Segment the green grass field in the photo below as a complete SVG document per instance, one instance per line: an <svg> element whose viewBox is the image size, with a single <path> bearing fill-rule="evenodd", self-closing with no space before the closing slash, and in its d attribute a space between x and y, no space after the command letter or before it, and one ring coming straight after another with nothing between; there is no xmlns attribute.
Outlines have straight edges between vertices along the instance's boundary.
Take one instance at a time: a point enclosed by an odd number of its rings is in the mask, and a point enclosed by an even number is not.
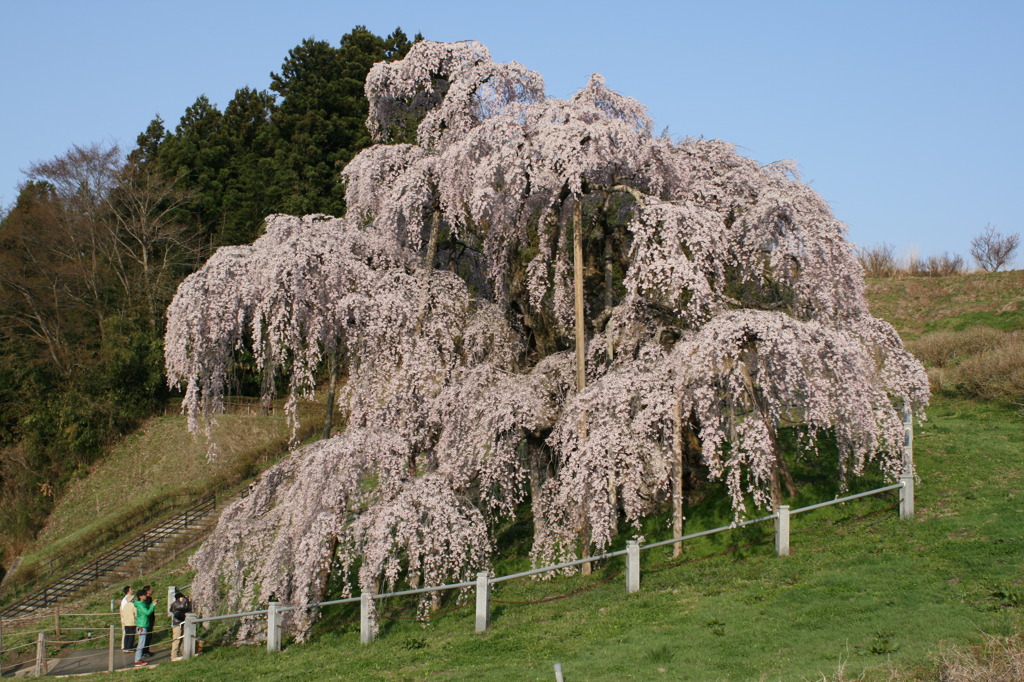
<svg viewBox="0 0 1024 682"><path fill-rule="evenodd" d="M1018 412L985 404L941 398L930 410L930 419L916 432L915 453L920 475L915 520L899 521L893 492L794 516L791 557L774 557L770 524L738 530L695 541L687 547L683 563L673 563L667 550L644 552L641 592L626 596L620 562L598 568L593 577L561 577L546 581L519 580L495 588L491 630L481 635L473 632L473 604L436 617L425 627L411 620L412 603L382 603L382 631L374 644L360 645L355 610L331 606L308 645L289 644L283 653L269 654L261 647L213 646L194 660L137 672L144 679L234 680L239 678L410 680L551 680L554 662L562 663L567 680L679 679L684 680L810 680L828 678L901 679L936 679L936 655L954 645L979 643L988 635L1006 636L1020 630L1024 616L1024 428ZM714 494L689 514L688 533L729 522ZM804 484L794 507L830 498L837 492L820 478L818 484ZM145 579L159 585L188 582L188 574L171 571ZM496 566L499 575L521 567L523 558L508 557ZM532 604L498 602L534 602L586 589L570 597ZM648 539L667 534L652 521ZM878 480L864 480L854 490L877 486ZM446 602L441 612L459 605Z"/></svg>
<svg viewBox="0 0 1024 682"><path fill-rule="evenodd" d="M727 532L689 543L682 561L673 562L667 549L644 552L641 593L626 595L621 561L598 567L593 577L564 576L545 581L517 580L495 587L491 629L474 634L472 593L464 603L446 602L426 627L413 620L413 602L381 602L382 624L378 641L360 645L357 612L348 606L327 608L308 644L288 643L284 652L270 655L261 647L217 646L214 632L206 633L207 650L195 660L135 672L143 679L234 680L238 679L495 680L554 680L553 663L561 663L567 680L673 679L684 680L935 680L942 652L1020 633L1024 627L1024 421L1019 408L937 394L916 434L915 455L919 476L915 520L899 521L893 492L794 516L791 557L775 557L770 524ZM1000 329L1024 328L1024 271L935 279L874 280L868 283L872 309L909 338L931 331L982 324ZM69 496L36 551L48 552L46 538L77 532L74 517L101 499L117 466L113 461L81 483L81 491ZM798 508L839 494L832 469L805 462L792 462L801 492L790 504ZM528 567L529 520L522 520L502 530L495 573L502 576ZM687 533L720 526L732 520L722 491L712 489L701 505L688 511ZM191 582L184 561L133 582L164 586ZM662 517L649 520L644 529L648 541L669 537L669 523ZM853 491L877 487L882 481L870 476L853 484ZM88 607L105 609L112 595L95 594Z"/></svg>

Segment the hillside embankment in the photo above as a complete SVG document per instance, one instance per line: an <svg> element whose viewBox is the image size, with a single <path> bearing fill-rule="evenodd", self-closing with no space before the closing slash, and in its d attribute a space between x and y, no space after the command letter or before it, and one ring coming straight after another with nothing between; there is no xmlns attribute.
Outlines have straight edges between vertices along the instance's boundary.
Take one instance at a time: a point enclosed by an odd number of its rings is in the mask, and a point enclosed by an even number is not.
<svg viewBox="0 0 1024 682"><path fill-rule="evenodd" d="M992 340L1020 339L1024 323L1024 272L868 281L872 312L890 321L928 364L935 394L928 420L916 429L915 452L920 479L915 520L901 523L888 500L868 499L798 517L790 558L774 557L770 543L752 534L688 544L682 563L654 555L644 559L641 593L627 597L614 574L620 566L600 567L593 578L573 577L544 582L516 581L497 594L492 629L474 636L471 608L445 613L459 604L445 602L426 628L411 620L414 610L400 602L384 608L381 638L371 646L359 646L357 613L325 611L310 645L292 646L283 654L215 646L191 663L166 665L146 674L154 679L235 679L239 677L312 676L366 679L549 679L555 661L577 679L787 679L878 680L989 679L1022 659L1020 635L1024 620L1024 426L1019 405L1007 400L970 398L962 379L950 379L980 353L992 352ZM169 432L135 436L139 451L120 465L138 471L165 461L155 479L205 467L204 443L189 451ZM74 529L73 517L97 501L119 470L113 459L98 466L60 504L40 543ZM688 532L728 522L728 514L712 493L688 513ZM495 569L506 574L527 565L523 538L507 543ZM139 579L158 585L188 583L192 576L182 563ZM834 492L819 480L801 484L801 504L829 498ZM654 519L643 529L650 541L667 532L664 519ZM944 354L930 349L946 337L957 348ZM169 442L184 459L173 460L159 450ZM971 345L969 339L981 335L990 342ZM95 595L97 609L109 595Z"/></svg>

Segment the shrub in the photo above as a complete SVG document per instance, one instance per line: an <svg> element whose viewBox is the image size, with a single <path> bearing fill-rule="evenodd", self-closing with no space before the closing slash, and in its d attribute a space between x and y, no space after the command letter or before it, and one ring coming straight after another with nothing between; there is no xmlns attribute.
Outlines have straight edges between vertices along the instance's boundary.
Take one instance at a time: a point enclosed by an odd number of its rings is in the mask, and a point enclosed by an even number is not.
<svg viewBox="0 0 1024 682"><path fill-rule="evenodd" d="M962 274L966 272L966 263L963 257L957 254L951 254L944 252L943 254L929 257L926 262L926 272L927 276L940 277Z"/></svg>
<svg viewBox="0 0 1024 682"><path fill-rule="evenodd" d="M893 245L884 242L868 247L857 247L857 257L868 277L891 277L895 275L898 268L895 256L895 249Z"/></svg>

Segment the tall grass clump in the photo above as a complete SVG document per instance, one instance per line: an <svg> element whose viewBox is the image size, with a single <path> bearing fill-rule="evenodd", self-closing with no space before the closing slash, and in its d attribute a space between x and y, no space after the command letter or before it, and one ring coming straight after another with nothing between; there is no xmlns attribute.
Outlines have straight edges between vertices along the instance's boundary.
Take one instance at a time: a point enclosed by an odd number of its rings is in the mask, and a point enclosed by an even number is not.
<svg viewBox="0 0 1024 682"><path fill-rule="evenodd" d="M944 391L964 396L1024 406L1024 331L1003 331L987 327L972 327L956 331L938 331L926 333L908 343L908 347L925 365L933 391Z"/></svg>
<svg viewBox="0 0 1024 682"><path fill-rule="evenodd" d="M957 390L966 396L1024 406L1024 336L1019 332L1005 333L1005 343L999 347L984 351L963 361L959 367L957 382Z"/></svg>
<svg viewBox="0 0 1024 682"><path fill-rule="evenodd" d="M1005 332L990 327L980 326L958 331L939 331L927 333L909 342L908 346L912 353L929 366L941 368L954 366L966 359L980 353L998 348L1004 343Z"/></svg>

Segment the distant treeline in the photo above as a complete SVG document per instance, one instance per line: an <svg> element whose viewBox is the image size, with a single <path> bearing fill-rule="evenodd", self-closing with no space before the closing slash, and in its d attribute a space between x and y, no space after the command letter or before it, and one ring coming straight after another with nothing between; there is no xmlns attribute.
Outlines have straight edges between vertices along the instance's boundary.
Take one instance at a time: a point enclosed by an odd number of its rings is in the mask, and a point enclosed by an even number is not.
<svg viewBox="0 0 1024 682"><path fill-rule="evenodd" d="M60 157L31 165L14 204L0 211L0 529L0 570L39 529L56 495L79 472L83 472L109 444L162 406L167 397L162 348L165 310L179 282L220 246L251 243L261 232L264 216L274 213L342 215L345 205L338 171L371 140L364 124L369 110L363 91L366 74L375 62L402 58L414 42L399 29L382 38L359 26L342 37L338 46L309 38L290 50L279 71L271 74L268 90L238 89L222 111L201 94L170 131L157 115L129 151L98 145L77 145ZM235 382L241 391L255 380L241 361Z"/></svg>

